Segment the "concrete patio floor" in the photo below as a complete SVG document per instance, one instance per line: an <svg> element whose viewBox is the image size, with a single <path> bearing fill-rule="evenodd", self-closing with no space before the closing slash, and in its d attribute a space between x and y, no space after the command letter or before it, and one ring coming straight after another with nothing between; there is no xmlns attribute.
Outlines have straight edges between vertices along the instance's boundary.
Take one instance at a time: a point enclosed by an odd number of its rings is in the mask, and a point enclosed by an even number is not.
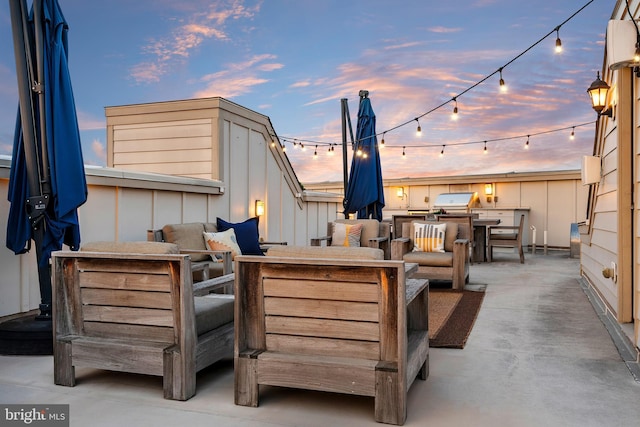
<svg viewBox="0 0 640 427"><path fill-rule="evenodd" d="M621 354L601 318L590 302L579 275L579 259L570 259L567 252L557 251L546 255L525 253L526 263L520 265L516 253L498 252L493 263L471 265L471 285L486 284L486 297L464 350L431 348L430 377L425 381L416 380L409 392L407 426L582 426L635 426L640 418L640 385L632 373L637 362L625 363L636 351ZM259 408L237 407L233 402L233 364L230 359L214 365L197 375L197 395L186 402L163 400L161 378L77 368L77 386L70 388L53 385L53 356L0 356L0 403L70 404L71 426L323 426L353 426L376 425L372 398L278 388L261 388Z"/></svg>

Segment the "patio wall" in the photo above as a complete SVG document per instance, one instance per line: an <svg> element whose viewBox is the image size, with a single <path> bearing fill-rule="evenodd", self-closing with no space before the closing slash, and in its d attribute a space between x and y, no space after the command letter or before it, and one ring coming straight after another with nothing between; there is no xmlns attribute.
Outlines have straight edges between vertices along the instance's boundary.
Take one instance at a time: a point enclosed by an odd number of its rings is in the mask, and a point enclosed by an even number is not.
<svg viewBox="0 0 640 427"><path fill-rule="evenodd" d="M82 242L105 240L131 241L146 240L146 230L152 228L161 228L164 224L200 221L215 222L218 216L235 223L254 215L252 198L248 194L264 194L266 184L263 179L247 182L244 191L230 191L219 181L189 178L102 168L87 168L86 172L89 189L88 200L79 210ZM330 194L305 191L298 196L290 191L279 190L280 198L264 198L268 201L265 214L260 220L260 234L266 241L286 241L289 245L307 245L310 238L325 235L327 222L336 218L338 209L342 202L342 198ZM5 247L7 217L9 209L7 194L10 164L8 160L0 159L0 238L3 243L0 249L0 317L36 309L40 302L39 285L36 271L35 250L23 255L15 255Z"/></svg>
<svg viewBox="0 0 640 427"><path fill-rule="evenodd" d="M549 247L570 248L570 224L585 221L587 209L588 186L582 185L580 170L565 171L495 174L384 180L386 206L383 210L383 216L390 219L394 215L405 215L410 212L417 212L433 210L436 197L443 193L466 192L477 192L479 197L479 205L473 211L498 214L518 209L528 212L528 224L536 227L536 246L542 248L544 241L544 231L547 231ZM305 188L319 191L342 192L342 183L305 184ZM483 191L486 183L492 183L494 190L494 196L489 204ZM527 228L527 242L532 243L532 230ZM405 195L398 198L397 191L401 186Z"/></svg>

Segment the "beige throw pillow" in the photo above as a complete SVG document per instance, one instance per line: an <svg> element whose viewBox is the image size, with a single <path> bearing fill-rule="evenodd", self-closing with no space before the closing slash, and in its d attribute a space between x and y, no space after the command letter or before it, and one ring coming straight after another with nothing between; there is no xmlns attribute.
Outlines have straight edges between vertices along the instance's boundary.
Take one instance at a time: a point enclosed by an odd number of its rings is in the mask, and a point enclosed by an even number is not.
<svg viewBox="0 0 640 427"><path fill-rule="evenodd" d="M360 240L362 229L362 224L345 224L336 222L334 224L331 245L333 246L337 246L360 247Z"/></svg>
<svg viewBox="0 0 640 427"><path fill-rule="evenodd" d="M203 232L205 243L209 250L224 251L232 251L232 259L237 255L243 255L237 242L234 229L232 228L222 232ZM220 261L215 256L211 256L214 261Z"/></svg>

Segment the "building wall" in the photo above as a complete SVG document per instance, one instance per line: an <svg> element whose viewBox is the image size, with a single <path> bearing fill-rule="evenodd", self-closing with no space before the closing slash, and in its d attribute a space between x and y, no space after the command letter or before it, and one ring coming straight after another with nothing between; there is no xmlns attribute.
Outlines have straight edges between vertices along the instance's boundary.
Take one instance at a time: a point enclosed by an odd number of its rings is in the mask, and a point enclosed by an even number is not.
<svg viewBox="0 0 640 427"><path fill-rule="evenodd" d="M582 185L580 171L567 171L498 174L389 180L384 180L385 201L386 205L383 211L384 218L389 219L394 215L405 215L410 212L430 211L434 209L434 203L438 195L443 193L466 192L477 192L479 197L478 209L502 212L513 209L528 209L528 224L536 228L536 246L541 247L544 243L544 231L547 231L549 247L570 248L570 224L586 220L589 187ZM305 188L319 191L342 192L343 183L305 183ZM489 204L484 193L484 188L487 183L493 184L495 194ZM532 230L528 227L526 241L532 245ZM397 193L401 187L403 196L399 197Z"/></svg>
<svg viewBox="0 0 640 427"><path fill-rule="evenodd" d="M599 182L591 185L589 196L589 217L581 232L582 269L583 276L603 302L606 308L618 322L632 325L633 329L624 328L636 346L640 348L640 286L638 282L640 271L640 217L637 190L640 179L640 168L638 142L638 126L640 122L640 109L638 81L632 64L610 67L618 61L611 52L620 52L621 47L633 53L636 40L635 34L626 40L607 33L607 44L616 43L604 50L601 78L611 87L609 103L614 111L612 117L601 116L598 121L594 143L594 155L601 157L601 174ZM618 0L613 9L611 20L637 20L640 15L640 0L628 0Z"/></svg>

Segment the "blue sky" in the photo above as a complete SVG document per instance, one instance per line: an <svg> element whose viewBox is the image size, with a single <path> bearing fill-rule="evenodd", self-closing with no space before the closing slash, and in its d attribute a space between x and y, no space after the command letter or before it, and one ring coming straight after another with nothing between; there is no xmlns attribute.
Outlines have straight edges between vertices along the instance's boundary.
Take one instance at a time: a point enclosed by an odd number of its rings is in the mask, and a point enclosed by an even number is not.
<svg viewBox="0 0 640 427"><path fill-rule="evenodd" d="M355 133L359 89L369 90L379 133L418 117L451 99L498 70L580 9L589 0L532 0L524 2L509 0L469 0L447 1L417 0L257 0L194 0L179 2L172 0L58 0L69 25L69 62L86 164L106 165L106 137L104 107L109 106L219 96L268 116L283 141L304 140L305 151L284 142L295 170L301 182L341 181L343 165L339 154L328 156L328 144L341 142L340 98L348 98ZM416 137L416 121L386 133L381 158L384 178L392 178L575 169L580 167L581 157L592 152L595 124L575 127L575 140L568 139L573 126L595 121L586 90L602 66L606 26L615 2L596 0L558 29L564 52L554 53L556 32L502 70L508 93L499 93L497 74L458 98L459 120L451 121L452 101L419 119L423 135ZM18 100L8 1L0 2L0 154L10 154ZM487 141L488 154L483 154L483 141ZM523 148L530 134L529 150ZM494 140L520 136L503 142ZM318 159L312 158L317 145ZM566 128L560 132L540 133Z"/></svg>

